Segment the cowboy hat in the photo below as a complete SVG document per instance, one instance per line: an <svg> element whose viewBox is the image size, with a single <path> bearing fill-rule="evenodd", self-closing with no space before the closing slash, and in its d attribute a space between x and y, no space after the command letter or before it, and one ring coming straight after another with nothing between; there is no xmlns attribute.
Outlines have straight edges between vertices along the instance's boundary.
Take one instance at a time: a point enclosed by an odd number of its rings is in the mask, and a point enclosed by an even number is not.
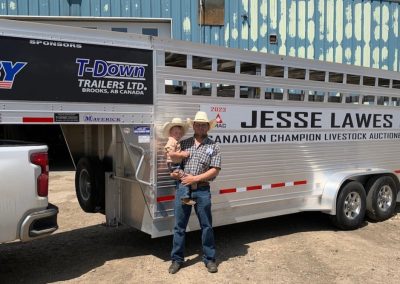
<svg viewBox="0 0 400 284"><path fill-rule="evenodd" d="M162 132L163 137L167 138L168 137L170 136L170 129L173 127L178 126L182 127L183 132L183 136L185 135L189 127L188 123L187 122L183 122L181 118L173 118L170 122L166 122L163 127Z"/></svg>
<svg viewBox="0 0 400 284"><path fill-rule="evenodd" d="M208 123L210 127L210 130L216 126L216 119L209 120L208 117L207 113L202 111L198 111L196 114L194 119L193 120L189 120L192 127L194 122L204 123Z"/></svg>

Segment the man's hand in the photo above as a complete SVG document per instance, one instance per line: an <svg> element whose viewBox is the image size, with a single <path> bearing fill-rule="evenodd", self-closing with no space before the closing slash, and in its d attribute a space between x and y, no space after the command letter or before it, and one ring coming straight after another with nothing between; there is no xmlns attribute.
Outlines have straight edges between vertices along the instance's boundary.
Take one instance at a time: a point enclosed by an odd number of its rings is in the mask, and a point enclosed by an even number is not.
<svg viewBox="0 0 400 284"><path fill-rule="evenodd" d="M185 176L181 178L181 180L182 184L186 186L189 185L194 184L192 183L196 183L200 180L198 180L198 176L194 176L190 174L186 174Z"/></svg>

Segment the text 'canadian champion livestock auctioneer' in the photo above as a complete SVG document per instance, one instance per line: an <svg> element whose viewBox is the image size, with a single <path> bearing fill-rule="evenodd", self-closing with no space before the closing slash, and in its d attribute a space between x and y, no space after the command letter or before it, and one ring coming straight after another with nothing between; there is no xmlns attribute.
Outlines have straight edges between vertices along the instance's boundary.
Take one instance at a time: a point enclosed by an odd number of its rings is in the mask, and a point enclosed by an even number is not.
<svg viewBox="0 0 400 284"><path fill-rule="evenodd" d="M246 51L136 35L57 26L0 20L0 123L7 126L40 124L60 126L76 168L76 192L81 207L87 212L104 212L108 224L122 223L139 229L155 237L171 234L173 226L174 183L169 176L163 149L166 140L160 134L161 125L175 117L192 118L199 109L217 120L217 126L209 134L222 148L222 171L212 184L214 225L222 225L304 211L320 211L331 215L333 222L342 229L353 229L360 226L366 214L374 220L385 220L394 214L399 189L400 157L398 146L400 139L400 74L395 72ZM189 230L199 229L194 217L189 224Z"/></svg>

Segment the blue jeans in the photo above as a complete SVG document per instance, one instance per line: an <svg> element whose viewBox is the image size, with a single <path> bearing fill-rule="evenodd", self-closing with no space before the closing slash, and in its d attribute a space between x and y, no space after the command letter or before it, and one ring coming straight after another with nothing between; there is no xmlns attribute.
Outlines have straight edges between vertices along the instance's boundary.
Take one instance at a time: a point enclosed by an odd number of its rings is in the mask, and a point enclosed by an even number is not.
<svg viewBox="0 0 400 284"><path fill-rule="evenodd" d="M196 214L200 224L201 229L203 253L203 261L206 265L210 261L215 261L215 246L214 235L212 226L211 203L211 195L209 186L204 186L192 191L192 198L197 202L194 206ZM173 246L171 254L171 260L179 263L183 263L184 259L185 237L186 229L192 209L192 206L182 204L181 198L185 190L185 186L178 182L175 199L175 221L173 241Z"/></svg>
<svg viewBox="0 0 400 284"><path fill-rule="evenodd" d="M168 162L170 163L167 163L168 168L170 172L171 173L175 171L181 171L183 172L182 168L181 170L181 165L179 164ZM186 199L191 198L191 187L189 186L185 186L185 188L181 196L181 199ZM178 188L179 182L176 183L176 188Z"/></svg>
<svg viewBox="0 0 400 284"><path fill-rule="evenodd" d="M181 197L181 201L186 198L192 199L192 194L191 194L192 192L190 186L185 186L181 185L182 193L180 197Z"/></svg>

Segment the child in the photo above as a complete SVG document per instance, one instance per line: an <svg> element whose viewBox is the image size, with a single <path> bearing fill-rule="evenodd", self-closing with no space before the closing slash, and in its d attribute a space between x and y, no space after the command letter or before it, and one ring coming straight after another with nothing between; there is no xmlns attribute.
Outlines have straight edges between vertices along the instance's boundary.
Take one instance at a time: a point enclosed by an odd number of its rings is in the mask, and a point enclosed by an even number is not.
<svg viewBox="0 0 400 284"><path fill-rule="evenodd" d="M163 127L163 136L168 137L168 141L164 148L166 153L167 161L167 165L170 172L178 172L180 178L182 178L185 174L181 167L181 163L183 159L189 157L189 153L185 151L181 151L180 143L180 139L184 136L188 129L189 125L188 123L184 123L180 118L173 118L171 122L165 123ZM195 185L191 185L186 187L186 191L182 197L182 203L189 205L193 205L197 203L190 198L190 188L195 190ZM174 153L173 157L171 157L170 153Z"/></svg>

